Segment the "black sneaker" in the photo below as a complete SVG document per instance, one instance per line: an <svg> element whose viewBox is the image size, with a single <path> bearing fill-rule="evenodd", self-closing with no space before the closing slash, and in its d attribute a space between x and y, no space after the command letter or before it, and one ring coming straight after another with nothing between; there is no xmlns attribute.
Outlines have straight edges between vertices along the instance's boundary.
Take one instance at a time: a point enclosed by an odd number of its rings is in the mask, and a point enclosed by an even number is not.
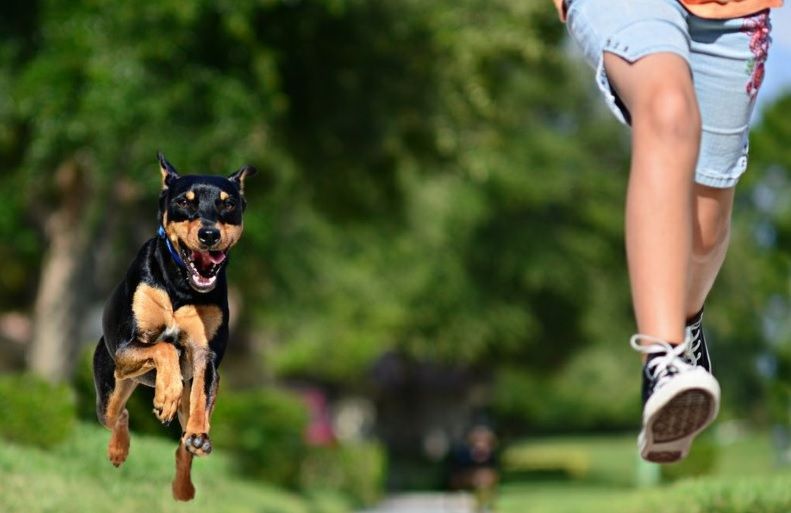
<svg viewBox="0 0 791 513"><path fill-rule="evenodd" d="M694 366L700 366L710 373L712 372L711 362L709 352L706 343L702 326L703 308L697 314L687 321L686 328L690 331L692 340L688 350L682 356L687 363Z"/></svg>
<svg viewBox="0 0 791 513"><path fill-rule="evenodd" d="M642 459L656 463L671 463L685 458L695 437L713 421L718 412L720 400L720 388L716 379L701 365L696 366L686 362L685 355L692 346L692 330L688 330L685 342L674 346L665 341L644 335L634 335L629 342L635 350L649 355L643 369L643 427L637 440ZM643 346L640 341L651 342Z"/></svg>

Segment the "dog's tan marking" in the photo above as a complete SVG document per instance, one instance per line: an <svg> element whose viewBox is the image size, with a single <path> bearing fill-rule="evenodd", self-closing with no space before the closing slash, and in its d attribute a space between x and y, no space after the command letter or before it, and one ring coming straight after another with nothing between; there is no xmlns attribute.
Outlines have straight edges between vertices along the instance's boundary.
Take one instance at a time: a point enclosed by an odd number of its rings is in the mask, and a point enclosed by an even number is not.
<svg viewBox="0 0 791 513"><path fill-rule="evenodd" d="M245 180L248 176L252 176L257 172L256 169L251 166L245 166L238 171L238 177L237 177L241 194L244 194L244 186Z"/></svg>
<svg viewBox="0 0 791 513"><path fill-rule="evenodd" d="M227 200L229 198L229 194L226 192L225 191L221 191L219 195L220 200L223 201Z"/></svg>
<svg viewBox="0 0 791 513"><path fill-rule="evenodd" d="M195 199L195 192L192 190L190 190L186 192L185 196L187 200L192 201Z"/></svg>
<svg viewBox="0 0 791 513"><path fill-rule="evenodd" d="M188 221L171 222L165 225L165 229L169 239L176 245L182 244L186 244L186 249L191 250L201 251L203 246L198 237L198 232L203 226L200 220L186 220ZM214 247L219 250L226 251L238 242L242 235L243 229L243 224L236 225L220 223L215 223L214 227L220 231L221 237L219 243Z"/></svg>
<svg viewBox="0 0 791 513"><path fill-rule="evenodd" d="M211 354L209 343L215 336L223 322L223 312L219 307L212 305L185 305L175 310L169 297L164 290L142 283L135 292L132 306L139 337L138 344L122 348L116 354L116 379L130 379L141 375L153 369L157 371L154 405L159 420L170 420L177 411L185 431L184 441L192 435L207 435L210 428L209 418L216 388L210 391L211 397L206 396L206 368L210 363ZM179 345L185 347L187 363L191 369L192 382L188 395L183 386L178 350L173 344L155 341L166 330L179 334ZM186 459L177 453L177 476L173 483L173 495L189 501L191 484ZM199 455L205 454L202 448L190 447L188 452Z"/></svg>
<svg viewBox="0 0 791 513"><path fill-rule="evenodd" d="M116 351L116 363L115 376L117 380L134 378L142 375L156 368L155 394L154 401L155 414L162 421L169 421L175 415L183 387L179 361L179 353L177 348L172 344L165 342L159 342L152 344L146 344L139 342L134 342Z"/></svg>
<svg viewBox="0 0 791 513"><path fill-rule="evenodd" d="M154 342L157 336L167 328L173 326L173 307L170 298L165 290L141 283L134 292L132 304L132 309L138 333L141 338L141 342L148 343Z"/></svg>
<svg viewBox="0 0 791 513"><path fill-rule="evenodd" d="M120 380L116 382L115 387L107 399L102 421L105 426L111 430L115 428L117 422L124 410L125 405L138 383L131 380Z"/></svg>
<svg viewBox="0 0 791 513"><path fill-rule="evenodd" d="M182 394L181 400L178 409L178 419L182 429L182 431L186 431L190 408L190 390L185 388Z"/></svg>
<svg viewBox="0 0 791 513"><path fill-rule="evenodd" d="M113 428L107 451L108 458L115 467L119 467L127 458L129 452L130 440L128 425L128 412L125 408L122 413L118 418L115 427Z"/></svg>
<svg viewBox="0 0 791 513"><path fill-rule="evenodd" d="M220 230L221 237L219 246L225 250L235 245L242 236L243 228L243 224L234 225L230 224L218 223L214 226Z"/></svg>
<svg viewBox="0 0 791 513"><path fill-rule="evenodd" d="M169 239L176 244L184 243L189 250L201 248L201 244L198 238L198 231L202 225L200 219L171 222L164 226Z"/></svg>
<svg viewBox="0 0 791 513"><path fill-rule="evenodd" d="M132 309L139 334L153 334L157 336L166 329L177 330L187 339L187 345L207 346L209 341L214 337L223 321L222 311L215 305L186 305L179 308L174 312L172 303L166 291L146 284L140 284L133 295ZM154 342L155 339L144 340L139 341L146 343Z"/></svg>
<svg viewBox="0 0 791 513"><path fill-rule="evenodd" d="M115 387L108 398L104 412L102 412L102 423L112 431L111 437L108 446L108 457L113 465L117 467L121 465L127 457L129 449L128 412L125 408L125 404L138 384L131 380L121 380L116 382Z"/></svg>
<svg viewBox="0 0 791 513"><path fill-rule="evenodd" d="M181 372L178 365L179 355L175 346L166 342L157 342L153 344L128 345L115 352L115 379L129 379L138 377L153 369L157 369L157 382L161 377L168 376L174 373L172 369L174 364L180 378Z"/></svg>
<svg viewBox="0 0 791 513"><path fill-rule="evenodd" d="M172 494L175 499L181 501L189 501L193 499L195 495L195 489L191 479L191 467L193 455L186 450L184 444L180 443L176 450L176 473L172 485Z"/></svg>
<svg viewBox="0 0 791 513"><path fill-rule="evenodd" d="M160 168L161 176L161 182L162 190L168 189L168 187L166 183L167 182L167 178L169 174L164 166L160 163L159 168Z"/></svg>
<svg viewBox="0 0 791 513"><path fill-rule="evenodd" d="M223 321L222 311L218 307L211 305L201 305L197 306L187 305L175 311L176 323L186 339L192 366L192 383L190 399L190 408L186 431L187 435L209 433L209 422L206 408L208 402L205 391L205 370L210 357L208 343L216 334Z"/></svg>
<svg viewBox="0 0 791 513"><path fill-rule="evenodd" d="M174 314L175 323L180 331L187 338L187 345L191 346L208 347L208 342L213 338L223 321L223 315L221 310L217 307L213 305L185 305L176 310Z"/></svg>
<svg viewBox="0 0 791 513"><path fill-rule="evenodd" d="M193 374L193 378L190 397L190 409L185 436L185 438L193 434L199 434L208 433L209 429L209 421L207 413L207 399L205 391L205 373L208 354L208 348L202 347L192 347Z"/></svg>
<svg viewBox="0 0 791 513"><path fill-rule="evenodd" d="M153 369L157 369L155 404L158 416L169 419L174 415L178 400L176 396L182 393L182 379L178 350L171 344L164 342L151 343L166 329L179 335L179 342L186 347L193 380L191 408L189 423L196 433L206 433L208 428L205 407L207 400L204 389L205 371L209 356L208 344L214 337L223 321L222 311L215 305L185 305L174 311L170 299L165 291L142 283L135 292L133 299L133 310L141 343L148 344L140 347L129 346L116 353L116 377L120 379L137 377Z"/></svg>

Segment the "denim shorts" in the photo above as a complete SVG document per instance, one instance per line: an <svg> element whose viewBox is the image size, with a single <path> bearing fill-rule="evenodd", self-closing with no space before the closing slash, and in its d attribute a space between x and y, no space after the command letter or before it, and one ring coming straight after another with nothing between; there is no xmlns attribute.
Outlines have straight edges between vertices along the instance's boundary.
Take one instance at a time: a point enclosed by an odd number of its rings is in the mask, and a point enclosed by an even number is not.
<svg viewBox="0 0 791 513"><path fill-rule="evenodd" d="M734 187L747 165L749 122L764 74L764 66L770 42L770 23L768 9L747 17L722 20L704 19L691 14L676 0L566 0L568 11L567 26L570 34L580 47L587 61L595 68L597 84L612 111L621 122L630 123L630 116L610 85L603 63L603 52L610 52L632 62L653 53L671 52L684 58L690 66L702 120L701 144L695 180L699 184L720 188Z"/></svg>

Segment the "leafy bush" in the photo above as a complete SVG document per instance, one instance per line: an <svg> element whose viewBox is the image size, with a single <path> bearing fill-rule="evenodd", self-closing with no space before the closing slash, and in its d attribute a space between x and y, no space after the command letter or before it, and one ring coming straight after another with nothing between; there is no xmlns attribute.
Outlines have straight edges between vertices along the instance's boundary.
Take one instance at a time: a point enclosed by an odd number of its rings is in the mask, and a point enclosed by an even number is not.
<svg viewBox="0 0 791 513"><path fill-rule="evenodd" d="M55 385L33 375L24 374L0 376L0 436L12 441L43 447L50 447L64 440L73 430L76 416L74 394L66 384Z"/></svg>
<svg viewBox="0 0 791 513"><path fill-rule="evenodd" d="M504 478L511 480L559 474L572 479L583 479L587 477L591 468L590 456L586 451L573 447L531 445L520 448L515 448L505 452L502 457L502 467Z"/></svg>
<svg viewBox="0 0 791 513"><path fill-rule="evenodd" d="M642 511L650 513L788 513L791 509L791 475L787 474L757 477L713 479L709 478L689 480L677 483L670 488L652 493L641 502Z"/></svg>
<svg viewBox="0 0 791 513"><path fill-rule="evenodd" d="M340 491L348 496L358 504L369 505L375 503L381 496L384 486L386 474L386 460L384 448L376 442L357 442L338 446L311 448L303 462L300 471L300 485L302 489L311 492L331 490Z"/></svg>
<svg viewBox="0 0 791 513"><path fill-rule="evenodd" d="M259 478L278 484L293 487L298 485L300 463L306 452L303 436L308 420L308 414L305 404L298 396L281 390L260 389L240 392L223 392L219 398L213 415L211 436L216 445L231 450L239 471L248 476Z"/></svg>

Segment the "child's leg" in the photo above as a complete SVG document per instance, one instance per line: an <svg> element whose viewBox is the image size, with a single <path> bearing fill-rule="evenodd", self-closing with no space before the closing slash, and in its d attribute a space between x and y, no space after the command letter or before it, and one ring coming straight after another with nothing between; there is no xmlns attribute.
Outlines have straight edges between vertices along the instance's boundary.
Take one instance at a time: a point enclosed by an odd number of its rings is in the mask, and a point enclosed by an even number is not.
<svg viewBox="0 0 791 513"><path fill-rule="evenodd" d="M701 122L689 67L684 58L672 53L651 54L631 64L615 54L605 53L604 64L610 82L629 111L632 119L632 158L626 209L626 242L634 308L639 332L679 344L685 337L684 329L693 235L693 180L700 142Z"/></svg>
<svg viewBox="0 0 791 513"><path fill-rule="evenodd" d="M742 19L716 21L690 17L690 61L695 77L695 86L703 123L700 155L698 161L694 199L695 218L690 282L686 312L688 318L699 312L723 262L728 244L730 221L735 185L747 164L747 136L751 115L763 76L764 64L769 47L771 25L768 10Z"/></svg>
<svg viewBox="0 0 791 513"><path fill-rule="evenodd" d="M686 306L686 317L690 318L700 311L720 269L725 258L730 234L730 221L734 195L734 187L722 189L695 184L693 194L693 233L692 256L690 264L690 280Z"/></svg>

